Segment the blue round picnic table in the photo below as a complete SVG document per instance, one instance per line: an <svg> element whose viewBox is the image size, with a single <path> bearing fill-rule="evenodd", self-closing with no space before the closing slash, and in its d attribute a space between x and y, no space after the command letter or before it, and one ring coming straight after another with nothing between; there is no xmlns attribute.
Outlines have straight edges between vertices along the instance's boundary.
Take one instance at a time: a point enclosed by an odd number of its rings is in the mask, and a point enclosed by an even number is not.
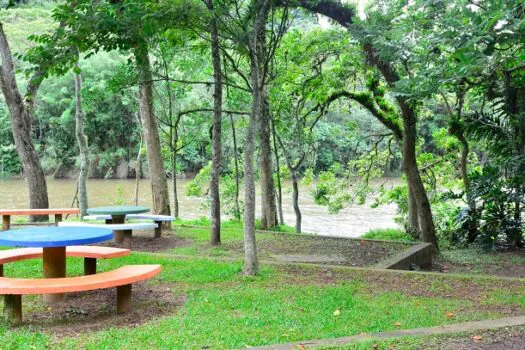
<svg viewBox="0 0 525 350"><path fill-rule="evenodd" d="M0 246L27 247L39 247L43 248L43 273L45 278L62 278L66 276L66 246L83 245L102 242L112 239L113 233L111 230L102 228L80 227L36 227L16 230L9 230L0 232ZM62 294L52 294L48 295L44 295L44 299L49 302L55 302L61 300L63 296Z"/></svg>

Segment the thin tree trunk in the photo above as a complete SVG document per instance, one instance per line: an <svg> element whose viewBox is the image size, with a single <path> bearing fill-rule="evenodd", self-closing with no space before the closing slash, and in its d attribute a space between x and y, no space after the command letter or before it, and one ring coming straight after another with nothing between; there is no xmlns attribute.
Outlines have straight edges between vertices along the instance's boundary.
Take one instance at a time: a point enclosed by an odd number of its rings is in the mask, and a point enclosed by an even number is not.
<svg viewBox="0 0 525 350"><path fill-rule="evenodd" d="M49 207L47 187L45 176L32 141L31 134L31 124L32 102L40 84L30 84L30 88L26 97L27 106L18 89L15 74L15 68L11 51L1 23L0 24L0 55L2 59L2 64L0 68L0 82L3 94L10 113L13 135L17 152L20 158L25 177L29 186L29 205L31 209L41 209ZM30 216L30 221L40 221L49 220L48 216Z"/></svg>
<svg viewBox="0 0 525 350"><path fill-rule="evenodd" d="M153 80L150 63L147 45L145 43L135 48L134 53L140 80L139 85L139 99L141 120L143 125L144 141L146 145L149 170L152 188L153 206L153 210L154 214L170 215L170 207L166 174L163 163L163 159L161 151L158 127L154 112L153 103ZM163 226L171 227L170 223Z"/></svg>
<svg viewBox="0 0 525 350"><path fill-rule="evenodd" d="M240 179L238 159L237 141L235 125L232 114L230 114L230 118L232 129L233 144L234 152L235 179L236 183L234 204L235 208L235 213L234 215L237 220L240 220L240 214L241 216L239 201L240 183Z"/></svg>
<svg viewBox="0 0 525 350"><path fill-rule="evenodd" d="M142 162L142 156L141 158L142 152L142 147L143 141L142 137L141 137L136 163L136 167L135 172L136 170L135 183L135 191L134 204L137 206L139 202L138 198L139 194L139 185L141 176Z"/></svg>
<svg viewBox="0 0 525 350"><path fill-rule="evenodd" d="M165 82L166 86L166 90L168 97L168 118L170 123L170 127L169 131L170 135L171 151L172 180L174 203L173 214L177 219L179 216L179 205L177 187L177 153L178 151L177 146L179 138L178 131L178 125L181 117L179 114L176 118L176 120L173 119L173 107L172 90L171 83L168 78ZM169 68L166 60L163 59L164 73L167 78L169 76Z"/></svg>
<svg viewBox="0 0 525 350"><path fill-rule="evenodd" d="M460 173L463 183L467 202L469 209L468 232L468 242L473 243L478 235L478 228L477 211L475 199L473 197L470 182L468 175L468 162L469 146L468 142L462 132L459 131L457 135L456 135L462 145L460 161Z"/></svg>
<svg viewBox="0 0 525 350"><path fill-rule="evenodd" d="M246 140L244 153L245 167L245 197L244 220L244 243L245 255L243 272L247 275L256 275L259 270L259 263L257 257L257 252L255 232L255 185L254 162L254 156L256 133L263 106L261 92L262 87L260 73L260 64L258 54L258 40L260 36L260 32L263 31L270 5L270 0L255 0L255 8L253 9L255 17L253 27L251 33L248 33L248 42L250 57L250 72L252 91L252 107L246 134Z"/></svg>
<svg viewBox="0 0 525 350"><path fill-rule="evenodd" d="M280 162L278 150L276 140L276 134L275 125L273 120L271 124L272 126L273 146L276 163L277 173L276 171L277 185L277 200L279 219L279 223L284 226L284 220L282 204L282 187L280 173Z"/></svg>
<svg viewBox="0 0 525 350"><path fill-rule="evenodd" d="M179 203L178 199L177 178L177 154L178 132L178 125L175 125L173 132L172 147L172 184L173 188L174 204L173 214L177 219L179 216Z"/></svg>
<svg viewBox="0 0 525 350"><path fill-rule="evenodd" d="M302 216L299 205L299 192L298 177L296 173L296 170L292 170L293 193L293 204L294 210L296 217L296 233L301 233Z"/></svg>
<svg viewBox="0 0 525 350"><path fill-rule="evenodd" d="M273 170L271 156L271 143L270 139L271 135L270 126L270 117L269 104L267 92L267 86L265 85L262 90L261 101L262 99L262 108L261 119L259 123L260 147L260 175L261 197L262 208L261 217L261 223L262 229L267 229L277 225L277 213L275 195L275 187L273 179Z"/></svg>
<svg viewBox="0 0 525 350"><path fill-rule="evenodd" d="M222 77L220 53L218 32L215 14L213 13L210 22L211 44L211 49L214 72L214 105L213 122L212 145L212 163L210 188L211 202L211 220L210 243L213 246L221 244L221 236L220 225L221 221L220 198L220 191L219 187L220 175L221 149L221 131L222 109L222 100L223 96L222 87ZM213 0L208 0L208 8L213 12Z"/></svg>
<svg viewBox="0 0 525 350"><path fill-rule="evenodd" d="M80 163L80 167L79 176L77 184L78 188L78 199L81 218L87 215L88 201L87 185L89 164L88 163L88 157L89 151L87 138L84 132L84 114L82 108L82 79L78 62L75 65L75 85L76 107L75 120L76 122L75 133L79 149Z"/></svg>

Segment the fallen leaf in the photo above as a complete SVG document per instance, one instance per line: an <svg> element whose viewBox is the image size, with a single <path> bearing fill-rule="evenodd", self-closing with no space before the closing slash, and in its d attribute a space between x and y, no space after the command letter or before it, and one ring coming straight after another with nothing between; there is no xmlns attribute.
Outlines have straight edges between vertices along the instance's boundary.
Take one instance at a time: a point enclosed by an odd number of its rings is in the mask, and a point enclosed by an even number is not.
<svg viewBox="0 0 525 350"><path fill-rule="evenodd" d="M336 309L333 313L334 316L340 316L341 312L340 309Z"/></svg>
<svg viewBox="0 0 525 350"><path fill-rule="evenodd" d="M305 350L305 346L303 344L299 344L298 347L299 350Z"/></svg>
<svg viewBox="0 0 525 350"><path fill-rule="evenodd" d="M475 341L480 341L484 338L483 337L479 335L475 335L470 338L473 339Z"/></svg>
<svg viewBox="0 0 525 350"><path fill-rule="evenodd" d="M451 312L449 312L446 314L447 318L451 318L455 317L455 314Z"/></svg>
<svg viewBox="0 0 525 350"><path fill-rule="evenodd" d="M401 327L401 323L400 322L396 322L395 325L397 327Z"/></svg>

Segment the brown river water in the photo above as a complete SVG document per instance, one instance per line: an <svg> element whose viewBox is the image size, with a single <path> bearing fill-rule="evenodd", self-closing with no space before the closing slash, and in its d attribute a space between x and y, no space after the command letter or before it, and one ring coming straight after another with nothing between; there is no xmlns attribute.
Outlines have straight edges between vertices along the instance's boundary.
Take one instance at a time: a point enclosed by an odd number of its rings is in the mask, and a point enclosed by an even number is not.
<svg viewBox="0 0 525 350"><path fill-rule="evenodd" d="M317 234L350 237L357 237L372 229L391 228L396 226L393 220L396 213L396 205L387 205L372 209L369 204L361 205L350 205L336 214L330 214L326 208L315 204L310 193L311 187L301 186L299 202L303 218L302 225L303 231ZM90 207L112 205L123 199L124 204L133 205L135 189L135 180L112 180L90 179L88 184L89 203ZM16 209L27 208L29 204L27 186L24 180L18 179L0 180L0 209ZM48 181L48 187L50 207L59 208L70 207L75 193L75 180L67 179L53 179ZM189 180L179 180L177 186L179 195L180 217L186 219L193 219L208 216L209 210L203 206L204 198L190 197L185 194ZM283 211L285 223L291 226L295 225L295 215L293 209L291 188L290 184L286 184L283 190ZM139 205L151 207L151 190L149 180L141 180L139 186ZM171 189L170 183L170 195L173 196ZM392 183L391 178L386 183Z"/></svg>

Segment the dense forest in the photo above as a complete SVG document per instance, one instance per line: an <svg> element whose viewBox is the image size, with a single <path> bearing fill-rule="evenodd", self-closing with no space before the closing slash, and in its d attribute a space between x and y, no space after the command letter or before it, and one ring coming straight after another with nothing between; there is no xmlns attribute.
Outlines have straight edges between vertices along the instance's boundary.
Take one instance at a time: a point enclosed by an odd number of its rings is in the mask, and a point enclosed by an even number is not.
<svg viewBox="0 0 525 350"><path fill-rule="evenodd" d="M399 206L399 222L413 238L438 245L482 243L489 249L500 243L522 247L525 176L525 1L490 1L462 0L341 2L336 0L234 0L92 1L82 0L74 2L14 1L0 11L1 82L4 101L0 106L0 176L24 176L28 179L32 207L46 207L45 176L78 178L81 207L87 206L86 177L117 178L142 176L152 179L154 212L178 216L176 180L182 176L195 176L189 190L192 195L209 196L212 222L210 242L220 244L220 210L245 223L246 274L256 273L255 214L256 186L261 197L263 229L282 224L282 183L286 178L292 182L297 231L301 232L301 210L298 201L299 181L314 183L314 200L335 213L349 204L374 197L374 204L395 203ZM404 182L398 187L373 189L370 180L385 176L401 176ZM167 181L174 183L175 203L169 201Z"/></svg>

